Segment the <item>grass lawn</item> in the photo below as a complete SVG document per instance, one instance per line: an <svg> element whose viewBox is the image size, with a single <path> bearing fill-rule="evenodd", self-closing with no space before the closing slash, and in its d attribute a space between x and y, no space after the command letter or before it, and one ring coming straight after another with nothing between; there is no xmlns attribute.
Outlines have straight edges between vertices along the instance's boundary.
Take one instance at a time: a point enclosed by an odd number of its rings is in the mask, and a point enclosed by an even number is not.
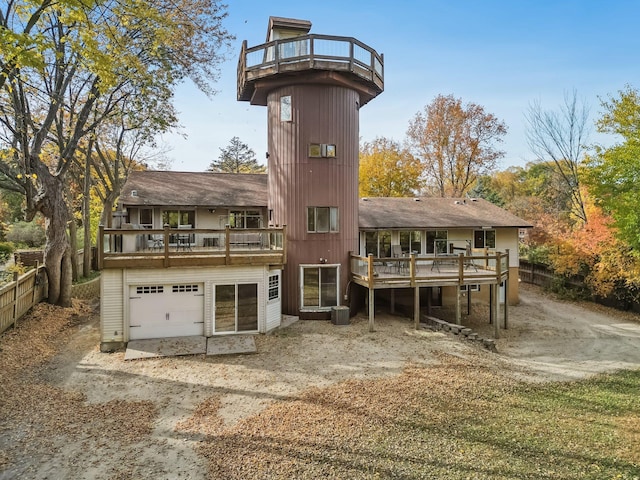
<svg viewBox="0 0 640 480"><path fill-rule="evenodd" d="M409 366L401 376L372 380L347 381L327 388L310 390L299 397L278 403L230 428L224 428L215 420L217 404L209 398L196 413L187 429L203 435L200 453L208 457L211 478L328 478L351 479L365 478L512 479L640 479L640 371L626 371L571 383L524 384L502 374L496 366L486 366L443 354L439 366Z"/></svg>

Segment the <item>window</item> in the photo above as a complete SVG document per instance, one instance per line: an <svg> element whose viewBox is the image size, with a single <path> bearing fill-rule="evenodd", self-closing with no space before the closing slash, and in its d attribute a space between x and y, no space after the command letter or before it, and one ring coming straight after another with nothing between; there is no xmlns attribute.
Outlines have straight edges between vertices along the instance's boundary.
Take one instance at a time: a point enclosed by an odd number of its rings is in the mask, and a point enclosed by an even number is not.
<svg viewBox="0 0 640 480"><path fill-rule="evenodd" d="M447 253L448 233L446 230L441 230L439 231L427 231L426 236L426 253L431 254L440 253Z"/></svg>
<svg viewBox="0 0 640 480"><path fill-rule="evenodd" d="M339 266L301 266L301 309L322 310L328 310L333 306L337 306L339 297L339 288L338 284L339 274Z"/></svg>
<svg viewBox="0 0 640 480"><path fill-rule="evenodd" d="M307 207L307 232L312 233L318 233L339 232L338 207Z"/></svg>
<svg viewBox="0 0 640 480"><path fill-rule="evenodd" d="M149 228L149 229L153 228L153 209L149 208L141 208L139 211L139 224L145 228Z"/></svg>
<svg viewBox="0 0 640 480"><path fill-rule="evenodd" d="M279 297L279 275L271 275L268 279L268 301L277 300Z"/></svg>
<svg viewBox="0 0 640 480"><path fill-rule="evenodd" d="M246 229L261 228L262 226L262 217L260 211L248 210L240 210L236 211L230 211L229 216L229 224L231 228L248 228Z"/></svg>
<svg viewBox="0 0 640 480"><path fill-rule="evenodd" d="M367 231L365 234L365 254L367 257L370 253L375 257L391 257L391 235L390 231Z"/></svg>
<svg viewBox="0 0 640 480"><path fill-rule="evenodd" d="M309 157L318 157L331 158L336 157L336 144L317 144L313 143L309 145Z"/></svg>
<svg viewBox="0 0 640 480"><path fill-rule="evenodd" d="M421 231L399 231L400 240L400 244L403 252L416 252L417 254L421 254Z"/></svg>
<svg viewBox="0 0 640 480"><path fill-rule="evenodd" d="M280 99L280 120L284 122L288 122L292 121L292 113L291 96L282 96Z"/></svg>
<svg viewBox="0 0 640 480"><path fill-rule="evenodd" d="M165 292L163 286L140 286L136 287L136 294L147 294L161 293Z"/></svg>
<svg viewBox="0 0 640 480"><path fill-rule="evenodd" d="M163 225L168 225L172 228L178 228L182 226L188 226L195 227L195 210L167 210L163 212Z"/></svg>
<svg viewBox="0 0 640 480"><path fill-rule="evenodd" d="M496 249L496 234L495 230L485 229L487 230L478 230L474 231L474 248L489 248Z"/></svg>
<svg viewBox="0 0 640 480"><path fill-rule="evenodd" d="M175 293L197 293L199 289L199 287L196 283L195 285L188 284L186 285L173 285L172 288L172 292Z"/></svg>
<svg viewBox="0 0 640 480"><path fill-rule="evenodd" d="M474 292L479 292L480 290L480 285L478 284L471 284L469 285L461 285L460 287L460 291L465 292L469 291Z"/></svg>

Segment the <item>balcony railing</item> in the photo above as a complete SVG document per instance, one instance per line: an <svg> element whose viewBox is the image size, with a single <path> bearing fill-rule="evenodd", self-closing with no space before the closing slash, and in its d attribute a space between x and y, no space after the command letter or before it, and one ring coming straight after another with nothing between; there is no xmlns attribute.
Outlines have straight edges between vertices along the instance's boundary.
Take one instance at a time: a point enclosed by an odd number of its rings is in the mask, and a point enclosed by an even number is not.
<svg viewBox="0 0 640 480"><path fill-rule="evenodd" d="M311 34L288 39L277 40L249 48L245 40L243 44L238 64L238 100L250 100L252 92L251 82L266 77L285 72L297 72L311 69L349 72L363 81L372 84L379 94L384 88L384 68L383 57L370 47L351 37L344 37Z"/></svg>
<svg viewBox="0 0 640 480"><path fill-rule="evenodd" d="M158 268L174 266L213 265L282 264L286 263L286 255L285 228L251 229L174 229L170 228L158 229L106 229L100 226L98 252L99 268L116 268L137 267Z"/></svg>

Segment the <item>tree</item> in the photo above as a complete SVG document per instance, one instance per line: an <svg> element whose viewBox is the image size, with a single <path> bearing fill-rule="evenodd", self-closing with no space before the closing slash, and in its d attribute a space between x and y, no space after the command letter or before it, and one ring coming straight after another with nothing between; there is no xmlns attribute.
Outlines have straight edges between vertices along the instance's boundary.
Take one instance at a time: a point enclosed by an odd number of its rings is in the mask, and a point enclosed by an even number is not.
<svg viewBox="0 0 640 480"><path fill-rule="evenodd" d="M255 156L255 152L246 144L241 141L236 135L230 141L228 146L224 148L220 148L220 154L217 160L212 161L207 171L229 173L265 173L266 167L258 163Z"/></svg>
<svg viewBox="0 0 640 480"><path fill-rule="evenodd" d="M621 140L609 148L596 148L596 152L587 162L590 168L587 170L585 179L598 204L603 207L606 212L612 216L620 238L624 239L636 252L640 252L640 201L639 190L640 154L640 94L637 89L628 86L619 92L617 97L610 97L608 101L601 102L605 112L596 124L599 132L615 135Z"/></svg>
<svg viewBox="0 0 640 480"><path fill-rule="evenodd" d="M359 162L359 194L362 198L366 196L379 197L393 197L414 196L421 188L421 168L420 161L413 156L407 149L401 147L398 142L383 137L379 137L370 142L364 143L360 149Z"/></svg>
<svg viewBox="0 0 640 480"><path fill-rule="evenodd" d="M488 174L496 167L497 161L505 153L495 148L495 144L501 142L507 130L506 125L491 114L485 112L484 108L474 103L462 104L462 100L451 96L439 95L410 121L407 136L413 154L421 160L426 184L434 193L442 197L457 197L464 196L474 184L478 176Z"/></svg>
<svg viewBox="0 0 640 480"><path fill-rule="evenodd" d="M581 163L584 159L586 145L589 135L589 109L585 104L578 101L575 89L572 95L565 94L564 103L557 112L543 110L539 102L532 103L526 115L526 120L528 125L527 136L530 148L540 162L552 162L562 181L561 185L570 199L571 213L582 223L588 222L581 192L579 173Z"/></svg>
<svg viewBox="0 0 640 480"><path fill-rule="evenodd" d="M216 0L191 0L119 2L61 0L36 2L20 0L3 4L4 9L0 13L0 168L0 187L25 195L27 220L40 211L45 218L47 241L44 254L49 283L49 302L65 306L70 305L71 269L71 251L66 229L70 217L66 199L67 174L76 157L82 140L93 133L101 122L110 117L121 103L135 95L148 100L154 98L154 91L171 92L180 81L190 78L205 92L214 93L210 85L217 77L218 51L231 37L220 25L226 14Z"/></svg>

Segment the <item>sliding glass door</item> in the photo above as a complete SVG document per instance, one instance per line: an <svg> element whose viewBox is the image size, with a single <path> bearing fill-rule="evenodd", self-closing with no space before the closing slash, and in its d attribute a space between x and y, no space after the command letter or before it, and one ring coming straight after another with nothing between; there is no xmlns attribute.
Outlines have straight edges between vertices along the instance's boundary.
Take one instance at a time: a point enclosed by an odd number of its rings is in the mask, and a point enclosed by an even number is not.
<svg viewBox="0 0 640 480"><path fill-rule="evenodd" d="M254 283L250 284L223 284L214 286L214 333L230 333L258 331L258 285Z"/></svg>

